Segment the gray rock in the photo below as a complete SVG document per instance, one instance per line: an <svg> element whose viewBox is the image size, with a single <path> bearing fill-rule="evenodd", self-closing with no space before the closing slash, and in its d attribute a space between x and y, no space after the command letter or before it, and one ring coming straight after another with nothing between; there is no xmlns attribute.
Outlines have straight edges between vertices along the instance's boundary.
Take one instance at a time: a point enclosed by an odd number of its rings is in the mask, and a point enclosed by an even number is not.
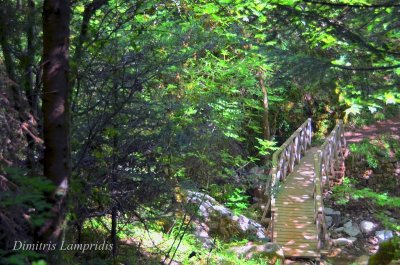
<svg viewBox="0 0 400 265"><path fill-rule="evenodd" d="M365 220L360 223L360 229L363 233L368 235L369 234L378 226L372 222L369 221L365 221Z"/></svg>
<svg viewBox="0 0 400 265"><path fill-rule="evenodd" d="M242 215L240 215L238 220L238 224L239 228L242 232L245 232L249 230L249 219L246 217Z"/></svg>
<svg viewBox="0 0 400 265"><path fill-rule="evenodd" d="M327 207L323 209L325 210L324 211L325 215L330 215L334 213L335 211L332 209Z"/></svg>
<svg viewBox="0 0 400 265"><path fill-rule="evenodd" d="M262 239L267 239L265 235L264 229L258 229L256 233L257 238ZM272 240L268 240L266 241L270 241Z"/></svg>
<svg viewBox="0 0 400 265"><path fill-rule="evenodd" d="M333 219L331 216L325 216L325 219L327 227L330 227L332 225Z"/></svg>
<svg viewBox="0 0 400 265"><path fill-rule="evenodd" d="M361 232L357 224L355 224L349 227L347 226L344 227L344 232L349 235L349 236L354 237L360 234ZM345 226L347 224L346 222Z"/></svg>
<svg viewBox="0 0 400 265"><path fill-rule="evenodd" d="M214 208L215 211L220 212L218 213L222 216L229 216L233 215L231 211L225 207L221 205L215 205Z"/></svg>
<svg viewBox="0 0 400 265"><path fill-rule="evenodd" d="M338 215L339 216L341 214L340 211L336 211L330 208L324 208L324 211L325 215L330 215L330 216L334 215Z"/></svg>
<svg viewBox="0 0 400 265"><path fill-rule="evenodd" d="M341 238L335 239L333 240L333 244L337 246L350 246L358 239L354 237L349 237L351 238Z"/></svg>
<svg viewBox="0 0 400 265"><path fill-rule="evenodd" d="M195 235L197 239L201 242L204 248L209 249L213 246L214 241L213 238L211 238L208 232L209 232L209 227L204 223L199 222L196 220L195 222L194 220L195 228L194 235Z"/></svg>
<svg viewBox="0 0 400 265"><path fill-rule="evenodd" d="M252 235L261 240L265 241L267 238L265 235L265 228L260 224L253 220L242 215L237 216L228 208L218 203L215 199L208 195L200 192L187 191L187 202L199 205L199 216L202 221L207 225L212 232L219 232L221 218L225 220L227 224L225 225L231 225L237 229L241 234ZM197 232L198 238L203 242L205 246L209 245L206 234L199 228Z"/></svg>
<svg viewBox="0 0 400 265"><path fill-rule="evenodd" d="M389 216L392 216L392 212L391 212L387 210L383 212L385 213L385 214Z"/></svg>
<svg viewBox="0 0 400 265"><path fill-rule="evenodd" d="M393 232L389 230L380 230L375 232L375 236L378 238L378 242L380 243L388 240L393 237Z"/></svg>
<svg viewBox="0 0 400 265"><path fill-rule="evenodd" d="M344 218L341 218L339 225L343 225L349 221L350 219L346 217L342 217Z"/></svg>
<svg viewBox="0 0 400 265"><path fill-rule="evenodd" d="M237 254L237 256L242 257L240 256L244 256L250 252L251 252L251 250L255 247L252 245L247 245L243 246L235 246L230 248L230 250Z"/></svg>
<svg viewBox="0 0 400 265"><path fill-rule="evenodd" d="M352 227L352 221L350 221L346 222L343 226L345 227L343 228L348 228Z"/></svg>
<svg viewBox="0 0 400 265"><path fill-rule="evenodd" d="M334 228L334 232L338 233L343 232L345 228L344 227L340 227L335 229Z"/></svg>
<svg viewBox="0 0 400 265"><path fill-rule="evenodd" d="M278 245L274 243L268 243L264 244L255 244L243 246L233 247L229 249L238 255L236 256L243 257L246 259L250 259L254 257L276 257L282 261L284 260L284 253L282 248Z"/></svg>

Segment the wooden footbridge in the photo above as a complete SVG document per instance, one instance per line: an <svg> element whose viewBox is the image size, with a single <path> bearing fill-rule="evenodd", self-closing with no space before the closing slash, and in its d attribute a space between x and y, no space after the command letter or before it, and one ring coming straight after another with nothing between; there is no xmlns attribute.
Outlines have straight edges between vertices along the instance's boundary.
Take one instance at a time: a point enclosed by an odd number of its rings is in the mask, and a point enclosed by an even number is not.
<svg viewBox="0 0 400 265"><path fill-rule="evenodd" d="M285 257L308 258L319 260L323 251L329 245L329 240L325 218L323 200L323 192L331 187L336 179L343 176L346 144L344 136L343 122L339 121L336 126L320 147L311 147L312 134L311 119L307 119L273 155L273 166L270 180L267 185L267 194L270 199L264 210L262 220L268 219L273 242L283 247Z"/></svg>

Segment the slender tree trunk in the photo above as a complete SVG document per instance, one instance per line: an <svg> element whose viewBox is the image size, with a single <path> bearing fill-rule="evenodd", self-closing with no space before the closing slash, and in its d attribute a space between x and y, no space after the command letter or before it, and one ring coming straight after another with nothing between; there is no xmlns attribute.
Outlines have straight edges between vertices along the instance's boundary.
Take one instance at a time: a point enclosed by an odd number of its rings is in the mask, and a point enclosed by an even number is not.
<svg viewBox="0 0 400 265"><path fill-rule="evenodd" d="M37 107L37 96L34 92L34 86L33 69L35 52L34 49L34 42L35 8L35 4L33 0L28 0L27 7L27 21L26 25L27 31L26 30L27 44L25 65L25 69L24 84L25 92L30 110L31 115L36 119L38 114L36 113ZM31 135L27 134L26 138L28 143L27 152L27 167L31 172L31 174L34 174L34 164L35 142Z"/></svg>
<svg viewBox="0 0 400 265"><path fill-rule="evenodd" d="M38 239L42 242L58 242L63 228L66 204L66 198L68 187L68 181L71 173L70 158L70 137L69 96L70 92L68 82L68 53L69 47L70 2L67 0L45 0L43 6L43 90L42 103L44 139L45 152L44 153L44 175L56 185L56 191L48 196L48 200L52 205L51 216L41 228L37 232Z"/></svg>
<svg viewBox="0 0 400 265"><path fill-rule="evenodd" d="M112 174L111 183L111 196L113 197L112 216L111 236L112 250L112 254L115 259L117 252L117 224L118 220L117 213L117 201L115 197L116 195L117 175L116 171L117 167L117 137L115 134L113 137L113 152L111 174ZM114 124L113 126L114 130L116 128ZM114 96L116 96L115 94L114 92Z"/></svg>
<svg viewBox="0 0 400 265"><path fill-rule="evenodd" d="M112 219L111 236L112 250L112 254L114 258L116 257L117 249L117 209L115 205L112 208Z"/></svg>
<svg viewBox="0 0 400 265"><path fill-rule="evenodd" d="M263 124L262 123L263 128L263 138L266 140L270 140L270 133L269 114L269 110L268 95L268 91L264 83L264 76L262 72L260 71L258 74L259 83L262 90L263 96L263 106L264 110L263 115L263 120L262 118Z"/></svg>

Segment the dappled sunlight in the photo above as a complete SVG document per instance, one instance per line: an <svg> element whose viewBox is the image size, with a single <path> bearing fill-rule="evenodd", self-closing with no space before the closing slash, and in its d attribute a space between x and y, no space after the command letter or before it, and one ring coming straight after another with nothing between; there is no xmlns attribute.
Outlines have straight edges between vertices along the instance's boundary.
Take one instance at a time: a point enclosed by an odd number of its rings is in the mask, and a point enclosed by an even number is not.
<svg viewBox="0 0 400 265"><path fill-rule="evenodd" d="M351 131L345 132L346 141L349 143L354 143L361 142L364 138L375 139L381 134L385 133L389 134L395 138L400 140L400 120L398 117L392 119L381 121L376 122L376 123L371 125L367 125L361 128Z"/></svg>
<svg viewBox="0 0 400 265"><path fill-rule="evenodd" d="M293 172L288 175L285 182L283 183L281 191L276 196L275 206L274 237L279 245L283 247L286 256L316 257L319 255L317 251L317 227L314 221L314 200L313 196L314 182L314 155L318 150L318 148L311 148L307 152L298 165L294 168Z"/></svg>

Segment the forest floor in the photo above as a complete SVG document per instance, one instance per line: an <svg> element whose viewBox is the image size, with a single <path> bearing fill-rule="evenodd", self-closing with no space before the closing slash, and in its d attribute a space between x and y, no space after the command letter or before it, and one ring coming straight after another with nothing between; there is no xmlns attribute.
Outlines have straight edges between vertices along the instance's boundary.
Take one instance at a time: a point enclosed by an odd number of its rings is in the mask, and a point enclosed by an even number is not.
<svg viewBox="0 0 400 265"><path fill-rule="evenodd" d="M375 123L370 125L366 125L361 128L349 128L349 131L345 132L345 136L347 143L356 143L361 141L365 138L371 139L375 139L383 134L388 134L397 139L400 140L400 117L395 117L395 118L379 121Z"/></svg>
<svg viewBox="0 0 400 265"><path fill-rule="evenodd" d="M347 166L346 175L351 179L357 181L354 187L358 189L367 188L371 190L398 196L396 193L397 188L391 189L382 186L383 177L389 176L399 183L399 177L397 173L400 169L400 160L394 156L392 151L387 158L380 158L379 167L373 170L367 166L357 164L359 157L351 158L352 153L348 159L353 161L346 161ZM343 204L338 203L337 198L328 195L325 205L340 211L342 220L350 220L359 225L362 221L371 221L377 225L375 231L388 229L387 228L381 218L376 217L384 212L389 219L399 223L400 217L400 209L376 206L370 199L350 199L347 203ZM334 247L328 259L329 263L338 264L367 264L368 256L376 252L378 248L378 241L373 233L368 235L361 233L352 245L345 247ZM345 135L348 145L361 143L363 139L368 139L373 143L382 144L382 135L400 141L400 117L395 117L358 128L349 128ZM389 172L386 167L381 166L384 163L391 163L396 170L396 174ZM340 234L336 237L346 237L346 234ZM369 181L364 179L367 176L372 178Z"/></svg>

